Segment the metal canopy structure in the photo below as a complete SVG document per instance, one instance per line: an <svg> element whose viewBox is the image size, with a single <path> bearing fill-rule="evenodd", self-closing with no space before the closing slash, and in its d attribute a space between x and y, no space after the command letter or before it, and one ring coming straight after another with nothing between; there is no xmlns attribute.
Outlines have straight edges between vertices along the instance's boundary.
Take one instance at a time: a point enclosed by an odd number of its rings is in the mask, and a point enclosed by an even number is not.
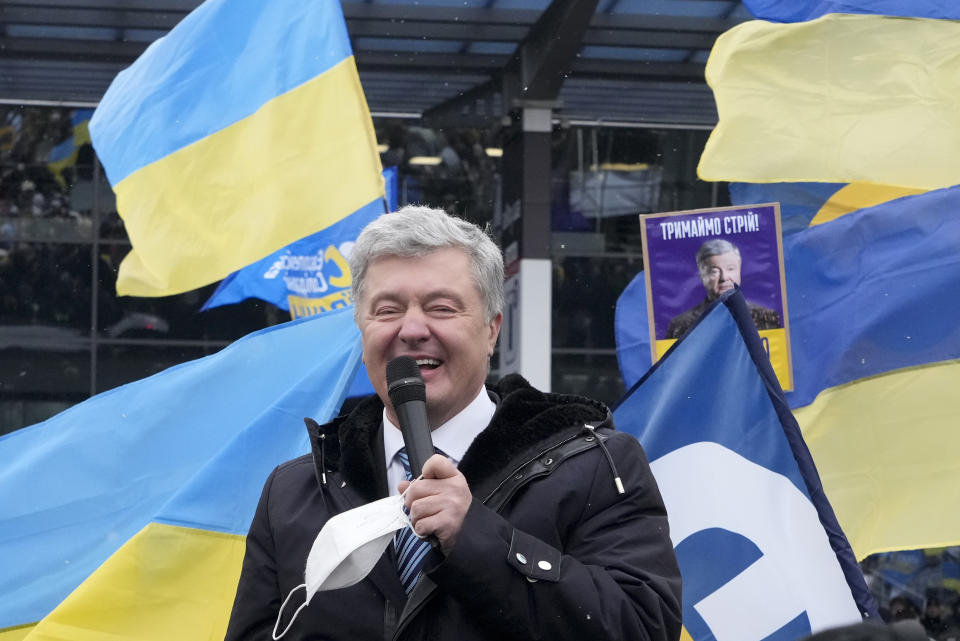
<svg viewBox="0 0 960 641"><path fill-rule="evenodd" d="M515 107L504 96L504 73L522 42L547 41L555 34L533 32L550 0L341 0L368 104L375 114L421 117L425 114L443 124L483 125ZM653 123L709 126L717 122L713 98L703 79L704 64L716 36L750 17L738 0L599 0L582 38L553 108L553 116L571 121ZM7 102L97 103L114 76L199 4L199 0L0 0L0 100ZM560 4L575 4L578 0L554 0Z"/></svg>

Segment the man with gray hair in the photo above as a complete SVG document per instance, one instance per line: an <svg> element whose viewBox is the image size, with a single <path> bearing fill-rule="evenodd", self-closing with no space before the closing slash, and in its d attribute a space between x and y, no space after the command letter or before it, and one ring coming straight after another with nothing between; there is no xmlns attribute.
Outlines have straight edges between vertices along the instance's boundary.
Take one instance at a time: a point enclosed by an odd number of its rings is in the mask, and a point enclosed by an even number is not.
<svg viewBox="0 0 960 641"><path fill-rule="evenodd" d="M694 307L673 318L669 323L665 339L678 339L688 332L709 305L724 293L740 285L742 261L739 249L727 240L720 238L715 238L702 243L696 254L696 263L702 284L706 291L706 298ZM748 301L748 305L753 320L758 330L775 329L783 326L780 317L776 311Z"/></svg>
<svg viewBox="0 0 960 641"><path fill-rule="evenodd" d="M586 397L541 393L515 374L486 387L489 364L503 317L503 261L497 245L477 226L427 207L406 207L370 223L359 236L350 256L356 320L362 335L363 358L377 394L361 401L351 412L322 427L308 421L313 453L278 467L268 480L247 539L247 550L226 639L268 639L284 597L303 582L304 563L317 533L331 517L407 489L404 499L415 534L434 539L414 571L404 563L410 552L399 533L366 578L349 587L315 593L290 628L291 637L303 639L624 639L676 641L680 634L680 578L663 503L642 449L633 437L614 430L609 409ZM385 364L401 355L417 360L426 386L426 413L437 454L425 461L421 479L409 484L398 417L387 393Z"/></svg>

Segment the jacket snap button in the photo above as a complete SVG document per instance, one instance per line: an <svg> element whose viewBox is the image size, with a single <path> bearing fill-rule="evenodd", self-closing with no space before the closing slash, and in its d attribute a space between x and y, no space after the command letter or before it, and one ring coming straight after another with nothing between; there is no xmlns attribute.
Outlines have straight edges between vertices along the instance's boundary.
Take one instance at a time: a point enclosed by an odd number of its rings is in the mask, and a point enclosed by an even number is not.
<svg viewBox="0 0 960 641"><path fill-rule="evenodd" d="M590 442L591 442L596 438L593 436L587 436L586 438L585 436L585 441Z"/></svg>
<svg viewBox="0 0 960 641"><path fill-rule="evenodd" d="M551 458L547 458L543 460L543 464L548 466L551 465L555 461Z"/></svg>
<svg viewBox="0 0 960 641"><path fill-rule="evenodd" d="M523 554L518 552L517 554L516 552L516 558L518 562L522 564L526 564L527 563L527 559L526 558Z"/></svg>
<svg viewBox="0 0 960 641"><path fill-rule="evenodd" d="M552 569L552 565L548 561L542 560L537 563L539 568L545 571L548 571Z"/></svg>
<svg viewBox="0 0 960 641"><path fill-rule="evenodd" d="M528 577L525 577L528 582L533 583L537 582L539 580L537 579L532 577L526 576Z"/></svg>
<svg viewBox="0 0 960 641"><path fill-rule="evenodd" d="M523 478L523 474L522 473L518 473L514 476L514 480L519 480Z"/></svg>

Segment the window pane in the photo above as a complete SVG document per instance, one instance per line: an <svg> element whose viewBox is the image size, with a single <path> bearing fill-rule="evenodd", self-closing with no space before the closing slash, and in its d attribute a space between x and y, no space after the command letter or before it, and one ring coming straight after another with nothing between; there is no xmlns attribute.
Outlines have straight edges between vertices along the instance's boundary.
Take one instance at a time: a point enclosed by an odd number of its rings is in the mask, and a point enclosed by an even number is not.
<svg viewBox="0 0 960 641"><path fill-rule="evenodd" d="M69 408L73 403L66 401L34 400L9 400L5 399L0 402L0 436L18 429L42 422L60 412Z"/></svg>
<svg viewBox="0 0 960 641"><path fill-rule="evenodd" d="M86 399L90 390L90 355L89 342L71 330L37 326L15 326L1 325L0 330L0 416L0 433L4 433L39 422L75 403Z"/></svg>
<svg viewBox="0 0 960 641"><path fill-rule="evenodd" d="M91 320L90 302L91 298L91 250L89 245L25 243L16 243L4 254L0 254L0 320L4 326L40 325L89 331Z"/></svg>
<svg viewBox="0 0 960 641"><path fill-rule="evenodd" d="M290 320L289 313L263 301L251 299L238 303L201 312L201 308L217 288L216 283L178 295L154 298L125 296L116 296L116 277L120 262L129 250L127 245L101 245L98 279L99 296L98 334L106 339L160 339L232 341L254 331Z"/></svg>
<svg viewBox="0 0 960 641"><path fill-rule="evenodd" d="M618 370L616 355L612 353L604 354L568 354L554 352L552 359L552 391L556 393L575 394L586 396L611 405L621 398L626 391Z"/></svg>
<svg viewBox="0 0 960 641"><path fill-rule="evenodd" d="M0 242L33 241L77 242L91 240L93 232L92 212L85 188L92 178L93 152L85 126L92 110L32 107L0 106Z"/></svg>
<svg viewBox="0 0 960 641"><path fill-rule="evenodd" d="M553 347L615 349L614 320L616 302L623 290L643 267L639 258L565 257L554 262L553 297Z"/></svg>
<svg viewBox="0 0 960 641"><path fill-rule="evenodd" d="M151 346L137 345L103 345L98 348L97 377L97 393L148 377L175 365L217 352L220 347L183 347L160 345Z"/></svg>
<svg viewBox="0 0 960 641"><path fill-rule="evenodd" d="M641 252L641 238L637 215L642 214L713 206L715 198L713 186L696 178L696 166L708 135L708 131L667 129L589 128L575 127L555 129L552 198L552 227L555 233L554 245L568 244L567 251L577 251L579 247L592 251Z"/></svg>

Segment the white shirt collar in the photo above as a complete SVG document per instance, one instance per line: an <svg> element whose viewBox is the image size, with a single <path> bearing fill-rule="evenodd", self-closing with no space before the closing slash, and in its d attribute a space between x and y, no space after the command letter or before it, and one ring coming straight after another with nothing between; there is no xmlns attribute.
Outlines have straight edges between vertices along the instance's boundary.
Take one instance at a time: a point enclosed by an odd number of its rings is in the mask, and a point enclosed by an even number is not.
<svg viewBox="0 0 960 641"><path fill-rule="evenodd" d="M438 448L458 465L466 451L477 435L487 427L496 409L496 405L490 398L484 386L471 403L448 421L431 432L434 447ZM384 428L383 432L385 460L389 469L397 453L404 445L401 429L388 420L385 408L382 417Z"/></svg>

